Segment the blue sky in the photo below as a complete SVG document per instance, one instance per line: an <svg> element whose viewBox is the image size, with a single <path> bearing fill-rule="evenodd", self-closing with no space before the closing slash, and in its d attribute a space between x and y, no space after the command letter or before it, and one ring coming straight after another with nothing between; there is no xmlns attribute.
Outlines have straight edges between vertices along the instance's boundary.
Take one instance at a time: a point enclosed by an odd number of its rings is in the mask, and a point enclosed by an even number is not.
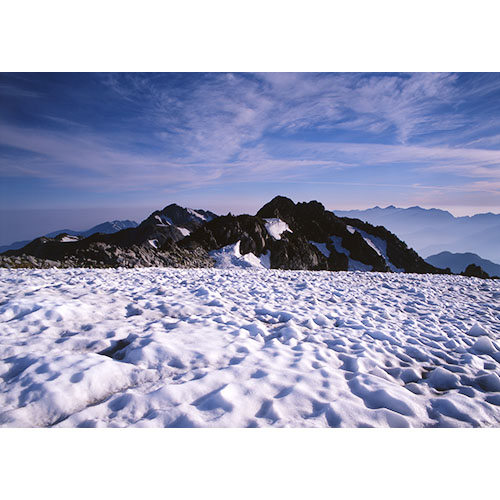
<svg viewBox="0 0 500 500"><path fill-rule="evenodd" d="M252 213L278 193L299 201L317 199L331 209L367 208L376 205L438 207L459 215L491 211L500 213L500 73L416 73L412 74L306 73L207 73L96 74L92 73L4 73L0 75L0 205L2 244L64 227L82 229L111 218L141 219L153 210L174 202L186 206L210 209L218 213Z"/></svg>

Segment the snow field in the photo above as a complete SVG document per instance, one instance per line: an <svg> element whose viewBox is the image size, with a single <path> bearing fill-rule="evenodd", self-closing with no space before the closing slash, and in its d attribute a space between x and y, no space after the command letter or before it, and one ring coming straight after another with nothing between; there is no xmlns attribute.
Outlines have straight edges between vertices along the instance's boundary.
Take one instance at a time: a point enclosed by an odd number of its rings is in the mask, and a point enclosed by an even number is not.
<svg viewBox="0 0 500 500"><path fill-rule="evenodd" d="M500 282L450 276L344 272L321 272L244 269L144 269L0 270L1 301L0 306L0 426L118 427L127 426L150 427L465 427L500 426Z"/></svg>

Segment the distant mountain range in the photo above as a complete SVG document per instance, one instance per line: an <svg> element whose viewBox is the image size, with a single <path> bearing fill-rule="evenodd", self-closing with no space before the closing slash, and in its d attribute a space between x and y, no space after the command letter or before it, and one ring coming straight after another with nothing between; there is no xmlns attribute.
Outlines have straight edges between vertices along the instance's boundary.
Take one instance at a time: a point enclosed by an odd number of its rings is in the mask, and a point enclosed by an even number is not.
<svg viewBox="0 0 500 500"><path fill-rule="evenodd" d="M55 238L62 234L66 234L70 236L76 236L84 238L96 233L111 234L119 231L123 229L137 227L137 222L129 220L116 220L102 223L84 231L77 231L69 229L63 229L52 232L45 235L44 236L48 238ZM0 253L7 252L5 251L19 249L25 246L33 240L25 240L23 241L17 241L9 245L0 246Z"/></svg>
<svg viewBox="0 0 500 500"><path fill-rule="evenodd" d="M154 212L136 227L132 227L110 234L97 233L85 238L75 237L68 234L37 238L22 248L8 251L0 258L5 265L43 267L126 267L149 266L204 267L256 267L281 269L328 270L350 270L392 272L438 273L443 271L426 262L413 250L384 227L377 227L354 218L340 218L316 201L295 204L291 199L278 196L261 208L256 215L220 216L206 210L186 208L173 204Z"/></svg>
<svg viewBox="0 0 500 500"><path fill-rule="evenodd" d="M473 253L453 253L444 251L438 254L427 257L425 261L434 266L441 268L449 267L453 273L458 274L464 272L467 267L471 264L479 266L487 273L491 276L500 276L500 265L485 259L484 259Z"/></svg>
<svg viewBox="0 0 500 500"><path fill-rule="evenodd" d="M500 262L500 214L487 213L471 216L455 217L449 212L437 209L426 209L416 206L408 208L399 208L390 206L385 208L375 207L367 210L333 211L337 216L358 218L371 224L384 226L403 240L420 254L424 256L428 256L445 251L460 253L474 253L494 262Z"/></svg>

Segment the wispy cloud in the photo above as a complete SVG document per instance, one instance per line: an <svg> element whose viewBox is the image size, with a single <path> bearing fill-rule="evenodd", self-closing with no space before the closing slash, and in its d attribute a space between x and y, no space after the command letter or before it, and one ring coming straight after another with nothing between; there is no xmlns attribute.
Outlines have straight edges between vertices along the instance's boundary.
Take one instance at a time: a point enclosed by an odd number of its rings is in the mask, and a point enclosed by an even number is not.
<svg viewBox="0 0 500 500"><path fill-rule="evenodd" d="M383 166L385 178L377 182L373 178L365 180L368 185L399 185L419 190L455 192L458 188L477 195L483 190L496 197L500 175L500 114L494 97L500 92L500 77L493 75L465 76L441 73L393 74L312 74L308 73L217 74L113 74L93 75L88 96L79 80L77 88L63 84L65 107L52 100L38 109L25 104L24 98L35 97L44 104L43 92L27 90L37 87L31 81L18 86L15 80L0 83L0 92L10 96L22 112L3 116L0 126L0 172L5 179L15 177L36 177L46 179L59 186L76 185L99 191L183 190L246 182L315 182L357 186L358 179L337 178L339 173ZM419 174L426 175L426 182L417 182Z"/></svg>

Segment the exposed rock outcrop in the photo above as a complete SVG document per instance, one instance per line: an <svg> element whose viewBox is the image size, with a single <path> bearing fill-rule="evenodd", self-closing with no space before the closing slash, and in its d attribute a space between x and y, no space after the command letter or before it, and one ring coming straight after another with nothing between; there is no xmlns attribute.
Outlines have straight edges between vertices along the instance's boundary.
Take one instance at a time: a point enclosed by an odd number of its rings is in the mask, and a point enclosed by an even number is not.
<svg viewBox="0 0 500 500"><path fill-rule="evenodd" d="M256 215L229 215L218 217L210 211L189 209L173 204L153 213L137 227L125 229L113 234L94 234L87 238L80 239L61 234L56 238L39 237L21 249L7 252L0 262L9 265L46 266L56 262L58 267L124 267L147 266L204 267L215 265L210 253L236 244L240 255L252 254L265 260L254 260L276 269L392 271L426 273L446 272L427 263L397 237L382 227L375 227L356 219L340 218L316 201L296 204L286 197L278 196L261 208Z"/></svg>

